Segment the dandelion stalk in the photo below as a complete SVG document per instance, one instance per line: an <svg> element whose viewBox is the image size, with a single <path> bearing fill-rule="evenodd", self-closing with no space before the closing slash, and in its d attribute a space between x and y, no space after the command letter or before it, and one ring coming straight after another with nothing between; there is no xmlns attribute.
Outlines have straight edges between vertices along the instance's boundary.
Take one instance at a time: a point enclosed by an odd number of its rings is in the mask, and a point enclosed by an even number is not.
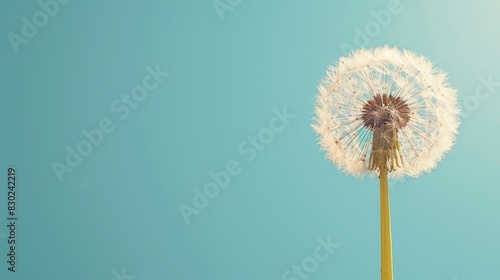
<svg viewBox="0 0 500 280"><path fill-rule="evenodd" d="M393 272L392 249L391 223L390 214L390 202L389 198L387 169L385 157L380 163L379 169L380 173L380 214L381 236L381 268L382 280L393 280Z"/></svg>
<svg viewBox="0 0 500 280"><path fill-rule="evenodd" d="M392 249L391 223L390 218L390 206L388 188L388 184L387 169L385 165L380 165L380 206L381 228L381 268L382 280L393 280L393 272Z"/></svg>
<svg viewBox="0 0 500 280"><path fill-rule="evenodd" d="M397 130L382 126L382 127L374 130L372 154L371 159L372 159L371 168L379 170L380 190L380 219L381 241L381 268L382 280L393 280L392 244L390 210L390 204L388 188L388 163L392 163L391 168L394 168L394 162L397 166L398 156L398 149L399 145L393 143L397 141Z"/></svg>

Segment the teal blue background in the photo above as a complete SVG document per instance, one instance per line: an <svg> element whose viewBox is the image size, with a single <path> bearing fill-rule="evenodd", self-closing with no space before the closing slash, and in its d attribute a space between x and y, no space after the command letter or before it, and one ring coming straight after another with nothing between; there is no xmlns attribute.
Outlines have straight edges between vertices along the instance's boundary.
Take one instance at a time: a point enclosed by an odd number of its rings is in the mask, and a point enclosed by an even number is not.
<svg viewBox="0 0 500 280"><path fill-rule="evenodd" d="M326 67L343 54L339 46L343 42L354 45L355 27L364 28L373 18L370 12L385 9L388 1L291 1L244 1L220 19L210 1L70 1L16 54L6 36L10 32L20 33L23 15L29 18L40 9L36 1L3 1L0 5L0 49L1 120L0 177L0 279L36 279L113 279L112 271L124 269L137 280L164 279L186 280L197 279L281 279L284 272L313 254L317 238L329 236L341 245L308 279L379 279L380 254L378 185L375 179L358 179L339 172L321 153L310 125L313 114L313 96ZM402 12L393 16L389 25L381 29L368 46L395 45L424 55L449 74L449 81L458 89L459 99L469 117L463 119L456 145L432 174L390 184L395 280L500 279L500 207L499 168L500 86L473 110L463 102L474 95L480 76L500 81L499 1L401 1ZM80 130L96 128L101 119L109 117L117 127L60 183L51 166L52 161L64 162L66 145L74 146L84 138ZM211 180L208 172L222 170L231 159L239 162L243 171L187 225L177 206L191 203L194 188L200 189ZM111 102L141 83L147 65L157 66L171 75L122 121L110 109ZM17 273L6 271L6 221L7 167L14 165L18 171ZM275 109L286 108L297 117L248 163L236 146L269 125Z"/></svg>

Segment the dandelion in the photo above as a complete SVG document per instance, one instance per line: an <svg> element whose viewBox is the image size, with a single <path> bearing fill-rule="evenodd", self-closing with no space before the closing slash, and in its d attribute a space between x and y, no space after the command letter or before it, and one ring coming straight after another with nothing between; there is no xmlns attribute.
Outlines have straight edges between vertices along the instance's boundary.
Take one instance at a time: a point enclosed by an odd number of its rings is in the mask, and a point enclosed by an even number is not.
<svg viewBox="0 0 500 280"><path fill-rule="evenodd" d="M430 172L451 148L458 130L459 123L458 119L459 111L456 98L456 91L446 81L446 74L435 69L427 59L406 50L401 51L396 48L383 47L372 49L361 49L341 58L337 65L328 67L326 74L318 88L313 128L319 134L319 142L327 157L334 162L339 169L355 176L380 176L382 264L382 280L392 280L392 251L388 189L388 177L395 178L406 176L416 177L425 172Z"/></svg>

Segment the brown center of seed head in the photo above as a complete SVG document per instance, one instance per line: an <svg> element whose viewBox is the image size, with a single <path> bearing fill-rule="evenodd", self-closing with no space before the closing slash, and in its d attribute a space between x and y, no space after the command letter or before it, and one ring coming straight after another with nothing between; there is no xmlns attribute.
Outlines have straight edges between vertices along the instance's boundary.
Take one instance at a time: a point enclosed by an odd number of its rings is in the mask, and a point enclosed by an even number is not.
<svg viewBox="0 0 500 280"><path fill-rule="evenodd" d="M391 95L383 94L376 94L373 98L365 102L362 108L362 119L365 127L370 130L380 130L384 131L391 128L394 129L400 129L406 126L410 119L410 109L406 102L400 97L395 97Z"/></svg>

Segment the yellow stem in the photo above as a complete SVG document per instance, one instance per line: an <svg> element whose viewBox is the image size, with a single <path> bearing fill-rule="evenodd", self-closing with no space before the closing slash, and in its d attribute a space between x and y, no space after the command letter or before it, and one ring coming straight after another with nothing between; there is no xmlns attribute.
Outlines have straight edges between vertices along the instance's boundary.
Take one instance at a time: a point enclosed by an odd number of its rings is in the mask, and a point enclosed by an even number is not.
<svg viewBox="0 0 500 280"><path fill-rule="evenodd" d="M387 172L386 160L381 160L379 165L380 175L380 199L381 243L381 280L393 280L393 272L392 249L391 224L390 219L390 206L388 188L388 179ZM385 159L387 157L381 157Z"/></svg>

